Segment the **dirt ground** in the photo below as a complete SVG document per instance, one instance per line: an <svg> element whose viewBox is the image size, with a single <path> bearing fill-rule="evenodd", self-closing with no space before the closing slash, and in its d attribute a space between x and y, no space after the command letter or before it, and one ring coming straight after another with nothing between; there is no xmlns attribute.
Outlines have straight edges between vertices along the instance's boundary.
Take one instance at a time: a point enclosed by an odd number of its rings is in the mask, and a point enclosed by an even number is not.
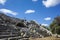
<svg viewBox="0 0 60 40"><path fill-rule="evenodd" d="M30 40L60 40L60 38L52 37L47 37L43 38L30 38Z"/></svg>

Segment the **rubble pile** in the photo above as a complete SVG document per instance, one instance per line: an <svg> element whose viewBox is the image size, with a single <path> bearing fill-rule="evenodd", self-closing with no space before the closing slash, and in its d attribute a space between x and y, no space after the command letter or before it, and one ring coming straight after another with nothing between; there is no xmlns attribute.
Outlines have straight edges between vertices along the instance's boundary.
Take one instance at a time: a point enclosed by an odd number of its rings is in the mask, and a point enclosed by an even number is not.
<svg viewBox="0 0 60 40"><path fill-rule="evenodd" d="M27 38L31 37L38 38L39 37L40 38L50 36L52 36L52 33L46 29L44 28L39 24L32 20L30 21L28 21L24 19L20 19L8 16L2 13L0 13L0 39L2 37L6 37L4 36L8 37L21 36L23 39L23 37Z"/></svg>

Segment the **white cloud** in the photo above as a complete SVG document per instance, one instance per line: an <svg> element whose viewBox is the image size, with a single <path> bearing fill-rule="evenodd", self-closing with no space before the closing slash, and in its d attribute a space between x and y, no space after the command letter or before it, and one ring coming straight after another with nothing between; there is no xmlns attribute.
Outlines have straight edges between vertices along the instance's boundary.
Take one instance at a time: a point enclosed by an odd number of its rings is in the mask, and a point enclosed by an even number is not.
<svg viewBox="0 0 60 40"><path fill-rule="evenodd" d="M4 5L6 1L7 0L0 0L0 4Z"/></svg>
<svg viewBox="0 0 60 40"><path fill-rule="evenodd" d="M25 14L26 13L27 14L34 13L36 11L34 10L26 10Z"/></svg>
<svg viewBox="0 0 60 40"><path fill-rule="evenodd" d="M44 0L46 1L43 0L42 2L44 6L48 7L47 8L55 6L59 4L60 4L60 0Z"/></svg>
<svg viewBox="0 0 60 40"><path fill-rule="evenodd" d="M16 15L19 13L15 12L14 12L10 10L6 9L0 9L0 12L7 14Z"/></svg>
<svg viewBox="0 0 60 40"><path fill-rule="evenodd" d="M52 19L50 18L52 17L47 17L43 19L47 21Z"/></svg>
<svg viewBox="0 0 60 40"><path fill-rule="evenodd" d="M31 0L34 2L39 1L37 0Z"/></svg>
<svg viewBox="0 0 60 40"><path fill-rule="evenodd" d="M48 24L43 24L45 23L41 24L43 26L48 26Z"/></svg>

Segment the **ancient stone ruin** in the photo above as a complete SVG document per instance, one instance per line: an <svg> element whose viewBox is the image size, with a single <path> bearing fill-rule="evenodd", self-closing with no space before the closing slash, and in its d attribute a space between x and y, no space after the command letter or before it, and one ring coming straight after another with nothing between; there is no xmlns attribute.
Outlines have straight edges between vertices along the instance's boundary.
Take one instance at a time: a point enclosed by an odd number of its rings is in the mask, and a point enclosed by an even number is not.
<svg viewBox="0 0 60 40"><path fill-rule="evenodd" d="M52 35L52 33L46 29L42 27L41 26L41 25L32 20L33 21L28 21L24 19L20 19L8 16L2 13L0 13L0 38L4 38L15 37L20 36L20 38L27 38L31 37L38 38L39 37L40 38L50 36Z"/></svg>

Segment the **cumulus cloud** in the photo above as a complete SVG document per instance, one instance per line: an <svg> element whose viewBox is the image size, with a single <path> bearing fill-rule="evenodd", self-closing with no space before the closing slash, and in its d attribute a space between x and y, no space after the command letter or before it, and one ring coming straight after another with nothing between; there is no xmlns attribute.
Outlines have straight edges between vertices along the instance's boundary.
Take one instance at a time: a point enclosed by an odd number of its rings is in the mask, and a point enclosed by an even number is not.
<svg viewBox="0 0 60 40"><path fill-rule="evenodd" d="M36 11L34 10L26 10L25 13L27 14L34 13Z"/></svg>
<svg viewBox="0 0 60 40"><path fill-rule="evenodd" d="M44 6L48 8L51 7L55 6L59 4L60 4L60 0L44 0L46 1L43 0L42 2Z"/></svg>
<svg viewBox="0 0 60 40"><path fill-rule="evenodd" d="M10 10L6 9L0 9L0 12L7 14L9 14L14 15L14 16L18 14L17 12L14 12Z"/></svg>
<svg viewBox="0 0 60 40"><path fill-rule="evenodd" d="M34 2L39 1L37 0L31 0Z"/></svg>
<svg viewBox="0 0 60 40"><path fill-rule="evenodd" d="M43 19L47 21L52 19L50 18L52 17L47 17Z"/></svg>
<svg viewBox="0 0 60 40"><path fill-rule="evenodd" d="M4 5L6 1L7 0L0 0L0 4Z"/></svg>
<svg viewBox="0 0 60 40"><path fill-rule="evenodd" d="M43 24L45 23L41 24L43 26L48 26L48 24Z"/></svg>

